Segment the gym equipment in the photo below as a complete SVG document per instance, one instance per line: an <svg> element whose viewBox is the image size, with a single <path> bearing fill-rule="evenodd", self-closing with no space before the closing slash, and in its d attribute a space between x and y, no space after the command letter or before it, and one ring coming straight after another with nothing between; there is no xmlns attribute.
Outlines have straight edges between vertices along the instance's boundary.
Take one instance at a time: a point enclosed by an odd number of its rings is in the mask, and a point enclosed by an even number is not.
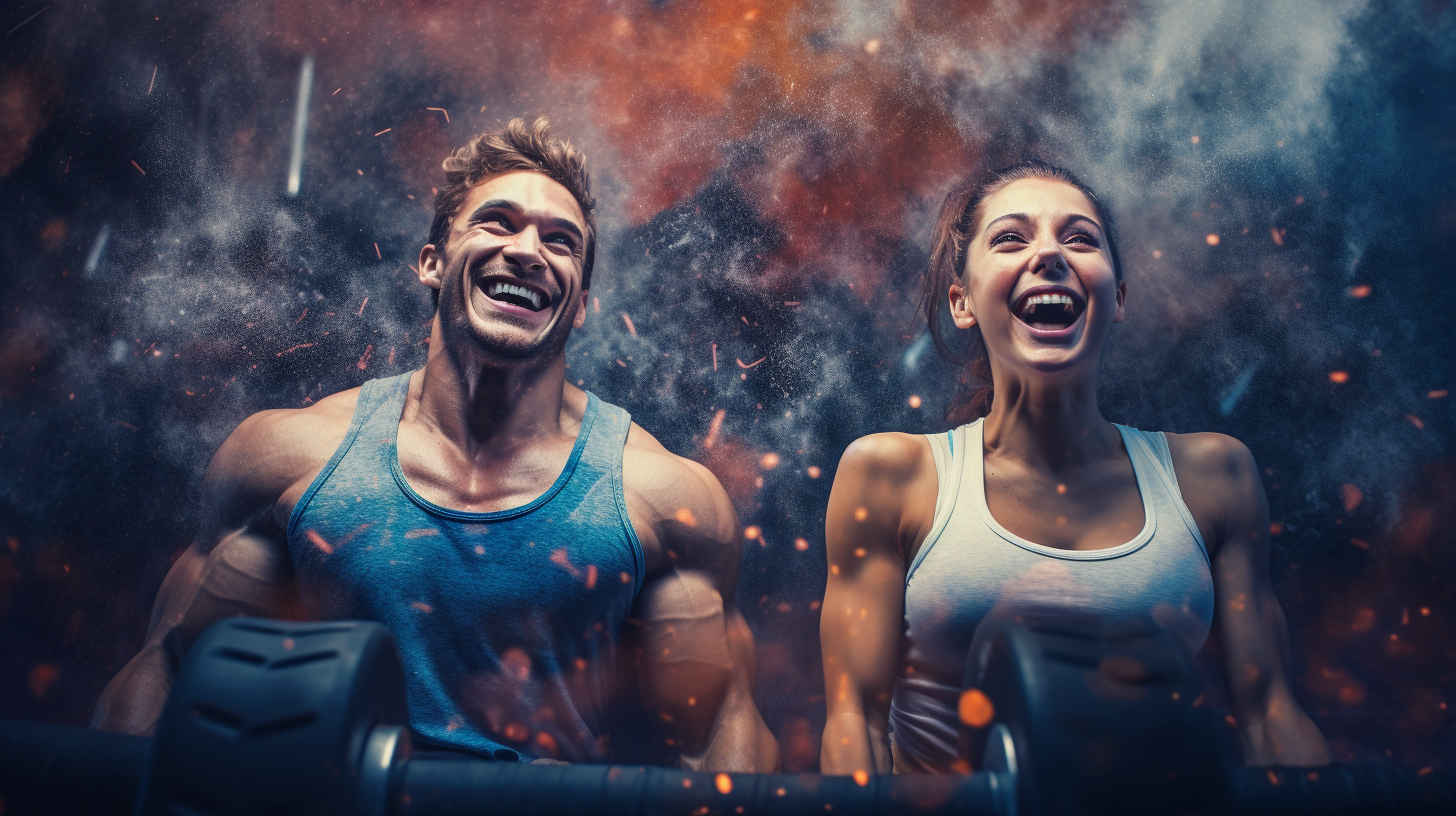
<svg viewBox="0 0 1456 816"><path fill-rule="evenodd" d="M208 629L184 662L153 739L28 723L0 723L0 806L6 816L73 813L202 816L233 814L355 814L403 816L446 814L866 814L945 814L1015 816L1106 813L1407 814L1456 812L1456 777L1446 771L1421 775L1395 768L1333 766L1319 769L1223 769L1218 761L1206 712L1195 696L1197 678L1186 658L1149 622L1032 621L1008 627L978 642L968 659L964 746L980 773L944 777L711 774L661 768L591 765L537 765L412 755L405 723L403 673L390 635L376 624L353 622L304 624L235 618Z"/></svg>

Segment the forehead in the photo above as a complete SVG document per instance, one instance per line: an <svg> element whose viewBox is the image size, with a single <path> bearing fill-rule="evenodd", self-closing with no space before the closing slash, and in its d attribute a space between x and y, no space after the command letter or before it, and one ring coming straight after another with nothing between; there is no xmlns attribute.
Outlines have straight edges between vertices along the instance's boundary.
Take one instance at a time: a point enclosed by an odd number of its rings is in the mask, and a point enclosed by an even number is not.
<svg viewBox="0 0 1456 816"><path fill-rule="evenodd" d="M1010 214L1025 214L1034 221L1049 218L1056 220L1067 216L1078 215L1088 218L1100 226L1101 222L1091 201L1077 188L1063 181L1039 178L1026 178L1013 181L984 200L980 222L983 226L994 219Z"/></svg>
<svg viewBox="0 0 1456 816"><path fill-rule="evenodd" d="M529 217L564 218L571 220L585 232L585 218L578 202L566 187L543 173L532 171L510 171L484 178L472 188L456 214L456 218L467 217L485 202L494 200L509 202Z"/></svg>

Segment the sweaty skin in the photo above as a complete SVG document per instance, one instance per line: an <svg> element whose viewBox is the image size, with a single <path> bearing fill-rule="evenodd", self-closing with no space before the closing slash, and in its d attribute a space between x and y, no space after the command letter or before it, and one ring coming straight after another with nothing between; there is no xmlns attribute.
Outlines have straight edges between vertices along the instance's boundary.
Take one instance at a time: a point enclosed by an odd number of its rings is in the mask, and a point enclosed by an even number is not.
<svg viewBox="0 0 1456 816"><path fill-rule="evenodd" d="M949 289L953 316L961 329L979 324L989 352L996 391L984 428L986 502L996 521L1018 536L1049 546L1081 551L1115 546L1133 538L1145 522L1131 461L1117 431L1096 409L1096 372L1109 325L1123 320L1124 283L1116 281L1092 204L1070 184L1035 178L1013 182L984 201L963 279ZM884 432L855 440L841 458L827 510L826 539L830 567L821 620L828 714L821 749L821 769L825 774L886 773L892 770L887 718L899 664L906 570L930 531L939 482L929 444L923 436ZM1289 684L1287 626L1269 580L1269 510L1253 457L1240 441L1214 432L1167 435L1181 492L1210 551L1216 603L1213 625L1245 762L1250 765L1314 766L1330 762L1324 738L1295 701ZM1048 340L1015 318L1011 309L1033 286L1063 286L1086 300L1086 312L1069 334Z"/></svg>
<svg viewBox="0 0 1456 816"><path fill-rule="evenodd" d="M539 172L515 171L488 177L472 189L453 221L446 247L425 246L420 257L420 280L441 293L425 367L413 374L398 436L400 465L411 486L431 502L461 511L486 512L522 506L548 490L569 459L587 407L587 394L564 380L566 338L584 319L582 211L566 188ZM733 601L741 552L740 528L732 505L716 479L703 466L672 454L634 422L624 449L623 476L629 518L645 552L647 575L632 614L650 648L642 654L637 684L649 712L680 748L682 765L698 770L765 772L778 769L778 748L753 702L754 649L752 635ZM168 573L159 592L143 650L106 686L92 724L108 732L151 733L183 654L206 626L231 615L299 616L284 530L291 511L346 435L360 391L352 388L303 409L264 411L245 420L224 443L206 471L199 536ZM502 282L530 290L545 304L539 311L499 305L485 290Z"/></svg>

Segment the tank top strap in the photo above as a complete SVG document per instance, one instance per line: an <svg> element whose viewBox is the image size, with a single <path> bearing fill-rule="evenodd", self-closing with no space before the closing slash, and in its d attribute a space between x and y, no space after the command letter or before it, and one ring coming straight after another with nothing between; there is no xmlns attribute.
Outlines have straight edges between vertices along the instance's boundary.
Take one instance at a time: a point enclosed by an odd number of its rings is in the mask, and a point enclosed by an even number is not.
<svg viewBox="0 0 1456 816"><path fill-rule="evenodd" d="M645 575L645 556L628 513L623 476L623 462L625 446L632 424L630 413L621 407L601 400L594 394L587 392L589 402L586 417L593 417L590 429L584 417L581 433L588 435L581 459L599 466L610 480L612 494L622 531L631 543L637 571L634 587L641 588Z"/></svg>
<svg viewBox="0 0 1456 816"><path fill-rule="evenodd" d="M970 429L979 424L981 419L969 425L964 425L943 433L925 435L933 453L937 476L937 492L932 527L907 570L906 580L907 586L916 570L924 560L947 525L953 513L961 489L962 475L971 457Z"/></svg>
<svg viewBox="0 0 1456 816"><path fill-rule="evenodd" d="M1163 432L1147 432L1121 425L1115 425L1121 433L1129 452L1129 456L1136 459L1141 471L1157 474L1158 488L1165 493L1195 541L1206 563L1211 564L1206 543L1182 496L1166 437Z"/></svg>
<svg viewBox="0 0 1456 816"><path fill-rule="evenodd" d="M397 376L367 381L361 387L349 427L343 440L292 510L286 530L287 536L291 537L306 507L354 446L355 442L367 428L372 432L382 425L385 435L380 439L393 439L394 431L388 424L391 420L396 424L403 409L404 401L408 394L409 380L413 372L406 372ZM392 413L388 410L392 405L395 409Z"/></svg>

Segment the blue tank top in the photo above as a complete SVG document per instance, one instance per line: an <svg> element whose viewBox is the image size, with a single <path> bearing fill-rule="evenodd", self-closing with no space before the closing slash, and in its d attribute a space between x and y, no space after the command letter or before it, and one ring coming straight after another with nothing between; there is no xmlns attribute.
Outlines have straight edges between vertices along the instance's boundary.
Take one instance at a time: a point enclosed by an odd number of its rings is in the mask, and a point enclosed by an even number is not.
<svg viewBox="0 0 1456 816"><path fill-rule="evenodd" d="M556 758L573 762L605 762L606 710L616 666L616 645L645 571L643 552L627 514L622 481L622 453L631 422L628 413L591 395L569 460L554 484L535 500L511 510L481 513L456 511L433 504L410 487L398 462L397 431L408 393L410 373L363 385L347 436L293 509L286 538L307 614L320 619L362 619L384 623L398 640L405 667L411 727L424 742L498 759Z"/></svg>

